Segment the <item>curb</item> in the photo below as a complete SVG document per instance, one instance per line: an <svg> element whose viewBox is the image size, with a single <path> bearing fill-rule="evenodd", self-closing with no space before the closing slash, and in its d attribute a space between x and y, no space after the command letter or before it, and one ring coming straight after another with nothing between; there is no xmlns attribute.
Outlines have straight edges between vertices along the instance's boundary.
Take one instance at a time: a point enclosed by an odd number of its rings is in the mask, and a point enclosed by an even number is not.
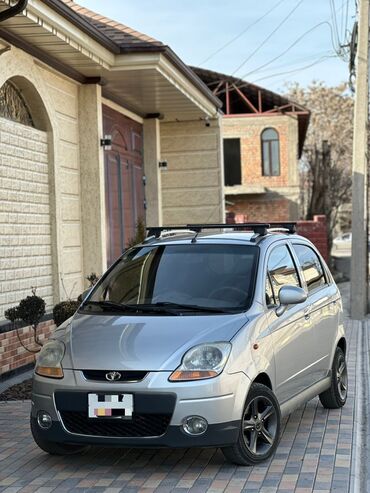
<svg viewBox="0 0 370 493"><path fill-rule="evenodd" d="M369 343L367 321L359 322L359 330L356 354L356 374L355 395L354 418L354 429L352 445L352 452L350 482L349 493L368 493L367 484L368 467L367 456L368 454L367 449L369 434L369 422L368 418L369 400L370 391L368 370L369 366Z"/></svg>

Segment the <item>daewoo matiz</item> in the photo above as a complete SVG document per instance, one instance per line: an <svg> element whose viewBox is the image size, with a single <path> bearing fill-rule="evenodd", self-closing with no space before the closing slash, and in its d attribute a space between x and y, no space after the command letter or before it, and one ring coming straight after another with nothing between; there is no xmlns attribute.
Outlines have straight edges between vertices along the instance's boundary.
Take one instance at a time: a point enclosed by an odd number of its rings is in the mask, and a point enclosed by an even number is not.
<svg viewBox="0 0 370 493"><path fill-rule="evenodd" d="M34 374L31 419L31 428L35 441L43 450L52 454L76 453L91 445L130 447L220 447L227 459L237 464L256 464L272 455L279 441L281 417L317 395L325 408L338 408L344 405L347 395L346 345L340 293L322 257L308 240L293 233L295 224L284 224L284 231L271 231L268 224L238 224L239 231L228 231L226 225L196 225L180 228L152 228L144 242L124 253L85 298L76 314L56 330L39 355Z"/></svg>

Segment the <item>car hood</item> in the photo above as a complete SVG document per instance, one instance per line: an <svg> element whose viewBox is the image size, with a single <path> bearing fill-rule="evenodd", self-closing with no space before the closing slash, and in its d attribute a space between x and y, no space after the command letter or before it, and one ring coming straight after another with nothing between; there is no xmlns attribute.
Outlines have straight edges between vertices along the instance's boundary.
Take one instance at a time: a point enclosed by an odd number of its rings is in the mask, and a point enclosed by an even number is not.
<svg viewBox="0 0 370 493"><path fill-rule="evenodd" d="M66 345L66 355L63 362L64 368L106 370L142 370L153 371L164 370L171 371L177 368L185 351L194 346L204 342L229 341L248 320L244 312L242 314L182 316L145 316L87 315L77 314L66 328L58 334L64 341Z"/></svg>

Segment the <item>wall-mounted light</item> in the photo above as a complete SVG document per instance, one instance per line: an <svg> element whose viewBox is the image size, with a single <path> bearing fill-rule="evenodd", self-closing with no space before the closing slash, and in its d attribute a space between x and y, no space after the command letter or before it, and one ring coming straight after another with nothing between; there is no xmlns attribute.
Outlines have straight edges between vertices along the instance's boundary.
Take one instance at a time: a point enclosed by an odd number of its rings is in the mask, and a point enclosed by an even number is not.
<svg viewBox="0 0 370 493"><path fill-rule="evenodd" d="M160 169L164 171L168 169L168 162L165 160L161 161L159 161L158 165Z"/></svg>
<svg viewBox="0 0 370 493"><path fill-rule="evenodd" d="M100 140L100 145L107 151L112 149L112 136L110 135L105 135L103 139Z"/></svg>

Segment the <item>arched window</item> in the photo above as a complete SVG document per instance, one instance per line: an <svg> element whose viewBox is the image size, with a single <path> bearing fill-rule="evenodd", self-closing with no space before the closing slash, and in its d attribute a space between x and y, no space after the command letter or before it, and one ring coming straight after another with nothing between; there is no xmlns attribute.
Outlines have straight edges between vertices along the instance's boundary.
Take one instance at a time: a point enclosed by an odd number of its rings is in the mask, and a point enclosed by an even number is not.
<svg viewBox="0 0 370 493"><path fill-rule="evenodd" d="M11 81L7 81L0 89L0 116L25 125L33 127L35 126L30 112L25 100L20 91Z"/></svg>
<svg viewBox="0 0 370 493"><path fill-rule="evenodd" d="M262 159L262 171L263 176L280 176L280 160L279 137L278 132L272 128L267 128L262 132L261 137Z"/></svg>

